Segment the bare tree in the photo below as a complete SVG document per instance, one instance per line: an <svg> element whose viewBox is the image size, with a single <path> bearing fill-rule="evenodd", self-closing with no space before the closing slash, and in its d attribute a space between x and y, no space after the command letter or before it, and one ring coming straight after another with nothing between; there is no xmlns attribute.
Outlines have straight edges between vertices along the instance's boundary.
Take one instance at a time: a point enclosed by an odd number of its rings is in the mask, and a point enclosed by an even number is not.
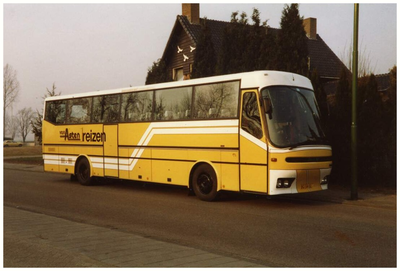
<svg viewBox="0 0 400 271"><path fill-rule="evenodd" d="M3 77L3 100L4 104L3 109L3 121L4 125L6 123L6 119L5 118L7 109L15 102L19 92L20 87L17 78L17 74L15 70L13 69L11 65L7 64L4 66ZM7 129L3 129L3 137L5 137L5 130Z"/></svg>
<svg viewBox="0 0 400 271"><path fill-rule="evenodd" d="M47 93L44 95L43 100L48 97L58 96L61 95L61 92L57 93L55 91L56 89L55 82L53 82L52 88L50 91L47 87L46 90Z"/></svg>
<svg viewBox="0 0 400 271"><path fill-rule="evenodd" d="M4 129L6 129L7 134L11 136L12 139L14 139L17 133L18 129L17 122L17 117L10 114L6 114L5 118Z"/></svg>
<svg viewBox="0 0 400 271"><path fill-rule="evenodd" d="M34 112L33 112L32 108L28 107L30 108L25 108L21 110L18 111L17 118L18 130L23 140L24 143L29 132L31 127L31 123L33 116Z"/></svg>
<svg viewBox="0 0 400 271"><path fill-rule="evenodd" d="M370 54L365 45L364 47L362 43L361 43L359 48L358 49L358 78L364 77L368 75L376 73L375 72L376 66L376 62L374 67L373 63L372 65L372 60ZM352 44L350 44L348 50L346 46L340 56L341 61L343 62L350 71L352 71L352 60L353 48Z"/></svg>

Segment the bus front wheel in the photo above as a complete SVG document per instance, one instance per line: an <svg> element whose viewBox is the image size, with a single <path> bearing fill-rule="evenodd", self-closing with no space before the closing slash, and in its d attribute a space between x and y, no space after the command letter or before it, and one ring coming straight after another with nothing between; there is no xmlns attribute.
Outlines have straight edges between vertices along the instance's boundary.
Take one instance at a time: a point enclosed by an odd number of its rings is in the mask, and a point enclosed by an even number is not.
<svg viewBox="0 0 400 271"><path fill-rule="evenodd" d="M201 200L206 201L212 201L216 199L218 194L217 187L217 179L216 175L214 171L210 166L206 164L202 164L196 168L193 174L192 179L192 188L197 197Z"/></svg>
<svg viewBox="0 0 400 271"><path fill-rule="evenodd" d="M75 173L76 177L80 184L85 185L92 185L93 183L93 178L91 177L90 170L90 166L89 161L85 158L80 158L77 163Z"/></svg>

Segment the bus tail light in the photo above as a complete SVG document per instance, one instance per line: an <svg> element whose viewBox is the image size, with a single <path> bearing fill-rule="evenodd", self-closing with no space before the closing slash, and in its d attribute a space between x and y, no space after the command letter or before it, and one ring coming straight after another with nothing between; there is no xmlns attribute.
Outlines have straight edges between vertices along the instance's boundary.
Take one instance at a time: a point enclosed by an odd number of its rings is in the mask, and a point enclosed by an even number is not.
<svg viewBox="0 0 400 271"><path fill-rule="evenodd" d="M278 178L276 188L289 188L292 184L294 182L295 178Z"/></svg>

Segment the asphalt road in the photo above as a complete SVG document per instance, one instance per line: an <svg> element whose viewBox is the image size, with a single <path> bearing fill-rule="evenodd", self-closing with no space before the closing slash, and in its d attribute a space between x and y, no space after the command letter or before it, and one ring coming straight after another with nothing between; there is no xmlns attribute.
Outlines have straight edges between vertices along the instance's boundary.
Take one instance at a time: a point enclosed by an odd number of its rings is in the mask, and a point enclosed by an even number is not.
<svg viewBox="0 0 400 271"><path fill-rule="evenodd" d="M396 210L316 201L303 201L282 197L270 199L259 196L225 196L218 202L203 202L192 196L188 196L188 192L185 188L125 181L121 182L109 182L89 187L82 186L76 182L71 182L68 175L13 170L4 169L4 205L33 211L70 220L106 227L208 251L234 257L248 258L265 266L290 267L349 267L396 266Z"/></svg>

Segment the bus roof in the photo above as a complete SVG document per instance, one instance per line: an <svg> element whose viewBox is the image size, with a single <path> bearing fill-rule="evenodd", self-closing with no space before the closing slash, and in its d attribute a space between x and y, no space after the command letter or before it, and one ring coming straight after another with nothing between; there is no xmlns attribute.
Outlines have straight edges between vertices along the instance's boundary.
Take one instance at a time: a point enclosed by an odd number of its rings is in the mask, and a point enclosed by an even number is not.
<svg viewBox="0 0 400 271"><path fill-rule="evenodd" d="M273 71L265 70L263 71L257 71L209 77L188 80L154 84L135 87L130 87L108 90L103 90L73 94L48 97L44 101L77 98L120 93L141 91L171 88L189 86L230 81L241 80L241 89L258 88L262 88L267 86L280 85L300 87L313 90L312 85L309 79L303 76L297 74L279 71Z"/></svg>

